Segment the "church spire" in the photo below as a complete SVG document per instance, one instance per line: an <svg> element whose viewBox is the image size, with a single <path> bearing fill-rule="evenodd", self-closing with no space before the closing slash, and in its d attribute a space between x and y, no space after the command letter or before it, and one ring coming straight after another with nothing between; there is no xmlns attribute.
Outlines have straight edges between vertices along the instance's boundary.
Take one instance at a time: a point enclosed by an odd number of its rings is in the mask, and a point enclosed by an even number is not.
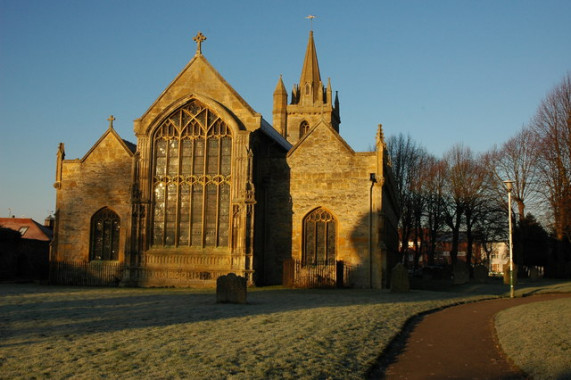
<svg viewBox="0 0 571 380"><path fill-rule="evenodd" d="M333 100L333 90L329 79L325 87L321 79L313 33L311 29L309 36L299 83L293 85L290 104L286 104L287 96L281 77L274 91L274 128L282 134L291 144L295 144L302 139L304 135L315 126L321 123L330 125L338 133L340 123L338 110L339 106L338 99ZM308 16L311 21L315 16Z"/></svg>
<svg viewBox="0 0 571 380"><path fill-rule="evenodd" d="M316 50L313 35L313 30L311 30L309 34L309 38L305 56L302 70L299 84L303 95L308 95L310 92L315 93L321 89L321 79Z"/></svg>

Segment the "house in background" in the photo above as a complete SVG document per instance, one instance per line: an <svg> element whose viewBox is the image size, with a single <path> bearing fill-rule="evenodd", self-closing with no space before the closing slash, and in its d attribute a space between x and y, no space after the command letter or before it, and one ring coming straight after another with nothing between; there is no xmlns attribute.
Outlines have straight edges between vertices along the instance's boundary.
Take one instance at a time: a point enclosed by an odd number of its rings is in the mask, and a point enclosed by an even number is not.
<svg viewBox="0 0 571 380"><path fill-rule="evenodd" d="M50 243L52 239L53 218L47 217L43 225L30 218L19 218L11 217L9 218L0 218L0 280L46 280L49 272L49 259Z"/></svg>

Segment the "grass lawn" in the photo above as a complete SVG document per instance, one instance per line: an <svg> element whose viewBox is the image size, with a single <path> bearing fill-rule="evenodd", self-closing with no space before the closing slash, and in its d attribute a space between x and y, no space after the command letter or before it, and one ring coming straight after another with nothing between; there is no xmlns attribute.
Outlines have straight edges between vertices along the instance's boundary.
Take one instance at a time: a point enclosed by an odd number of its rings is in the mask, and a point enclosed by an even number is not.
<svg viewBox="0 0 571 380"><path fill-rule="evenodd" d="M509 289L497 283L483 285L469 284L444 291L415 290L405 294L392 294L388 291L370 290L294 290L279 288L248 289L248 305L215 304L215 290L172 289L76 288L27 284L0 284L0 378L107 378L210 378L257 379L266 378L317 379L324 378L361 379L374 361L411 316L421 312L453 304L504 295ZM571 283L549 285L543 283L533 288L526 288L528 292L551 291L571 291ZM518 292L527 291L522 284Z"/></svg>
<svg viewBox="0 0 571 380"><path fill-rule="evenodd" d="M556 300L522 305L502 311L496 317L496 330L498 338L504 351L513 361L517 366L534 379L571 379L571 298Z"/></svg>

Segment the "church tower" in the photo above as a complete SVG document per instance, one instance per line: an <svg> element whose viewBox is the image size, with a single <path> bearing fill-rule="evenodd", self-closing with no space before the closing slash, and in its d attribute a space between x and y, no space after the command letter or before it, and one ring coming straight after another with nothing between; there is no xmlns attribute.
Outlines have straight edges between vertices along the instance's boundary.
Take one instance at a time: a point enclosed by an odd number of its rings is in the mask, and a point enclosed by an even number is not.
<svg viewBox="0 0 571 380"><path fill-rule="evenodd" d="M321 121L330 124L338 133L340 124L339 109L339 103L337 95L334 100L330 79L325 87L321 79L316 50L312 30L310 33L299 83L294 85L291 96L291 103L287 106L287 94L281 76L274 92L273 124L275 129L290 142L294 145L313 127Z"/></svg>

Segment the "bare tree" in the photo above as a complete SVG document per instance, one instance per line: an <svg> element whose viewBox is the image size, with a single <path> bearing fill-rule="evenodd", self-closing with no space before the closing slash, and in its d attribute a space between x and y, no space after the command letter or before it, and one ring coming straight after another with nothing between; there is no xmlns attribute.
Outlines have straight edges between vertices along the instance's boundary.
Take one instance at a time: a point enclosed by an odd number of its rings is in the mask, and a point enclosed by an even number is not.
<svg viewBox="0 0 571 380"><path fill-rule="evenodd" d="M476 237L474 233L478 226L478 222L485 217L489 209L490 200L486 191L489 183L489 172L486 167L483 157L473 157L470 150L466 149L465 155L466 159L466 171L464 175L464 187L463 191L467 246L466 255L466 261L469 265L472 262L474 242Z"/></svg>
<svg viewBox="0 0 571 380"><path fill-rule="evenodd" d="M537 135L540 144L538 152L540 177L543 190L543 195L549 204L553 218L553 227L556 238L560 241L571 238L571 76L569 72L563 79L561 83L552 90L541 103L532 122L532 129Z"/></svg>
<svg viewBox="0 0 571 380"><path fill-rule="evenodd" d="M502 181L509 180L515 181L513 182L512 198L515 203L518 210L518 219L521 220L525 217L527 203L535 204L540 194L539 161L538 148L539 150L539 141L536 134L529 128L523 128L520 132L509 140L499 148L495 147L483 156L485 167L489 169L492 180L490 184L491 188L499 199L506 199L506 190Z"/></svg>
<svg viewBox="0 0 571 380"><path fill-rule="evenodd" d="M425 225L428 237L428 247L427 251L428 257L428 265L434 265L434 259L435 255L437 238L444 225L444 213L445 207L444 196L446 177L446 163L442 160L438 160L432 156L428 156L426 162L426 169L423 178L425 198Z"/></svg>
<svg viewBox="0 0 571 380"><path fill-rule="evenodd" d="M420 189L421 183L419 179L422 172L421 163L426 153L424 149L416 144L416 142L408 135L399 134L398 136L392 136L387 139L387 148L390 154L393 172L395 176L397 184L397 188L401 203L401 211L399 223L400 236L401 254L405 255L408 249L408 244L413 234L416 239L418 234L414 232L419 223L415 222L419 217L419 207L422 207L422 200L420 197Z"/></svg>
<svg viewBox="0 0 571 380"><path fill-rule="evenodd" d="M570 273L565 273L565 262L570 261L571 256L569 246L571 242L571 73L568 73L563 79L561 83L552 90L541 103L532 122L532 128L540 142L538 154L539 158L539 169L543 191L542 194L548 204L552 218L552 227L557 243L554 256L549 256L548 275L562 276Z"/></svg>
<svg viewBox="0 0 571 380"><path fill-rule="evenodd" d="M426 235L424 231L425 225L426 208L429 195L427 191L427 181L431 164L433 159L424 148L417 149L417 156L415 168L411 180L411 198L412 220L412 230L414 249L414 268L418 267L420 258L426 250L427 241L426 240Z"/></svg>
<svg viewBox="0 0 571 380"><path fill-rule="evenodd" d="M446 165L445 199L444 220L447 225L450 229L452 234L452 244L450 254L452 265L456 264L458 252L460 231L465 210L466 176L469 171L469 167L472 153L469 149L458 143L449 151L444 156L444 161Z"/></svg>

